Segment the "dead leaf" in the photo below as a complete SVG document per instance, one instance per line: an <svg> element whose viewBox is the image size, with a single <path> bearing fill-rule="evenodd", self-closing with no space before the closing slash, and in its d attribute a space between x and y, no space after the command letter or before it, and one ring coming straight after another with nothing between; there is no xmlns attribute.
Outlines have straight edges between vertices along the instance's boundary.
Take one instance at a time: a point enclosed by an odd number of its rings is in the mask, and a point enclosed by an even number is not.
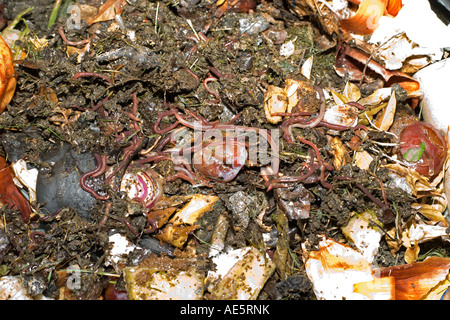
<svg viewBox="0 0 450 320"><path fill-rule="evenodd" d="M361 151L356 151L354 155L354 164L361 169L365 170L369 170L370 163L373 161L373 158L367 151L363 150Z"/></svg>
<svg viewBox="0 0 450 320"><path fill-rule="evenodd" d="M105 21L114 20L116 15L120 15L126 2L126 0L109 0L102 5L101 5L96 16L87 19L86 22L90 25L97 22L101 22Z"/></svg>
<svg viewBox="0 0 450 320"><path fill-rule="evenodd" d="M418 258L420 250L420 248L416 240L414 245L415 246L409 247L406 249L404 258L406 262L407 263L409 264L415 262Z"/></svg>
<svg viewBox="0 0 450 320"><path fill-rule="evenodd" d="M392 124L393 123L396 109L396 103L397 105L395 94L395 92L393 92L387 105L377 117L375 121L374 120L374 125L378 128L383 131L388 131Z"/></svg>
<svg viewBox="0 0 450 320"><path fill-rule="evenodd" d="M17 188L13 181L13 177L5 158L0 156L0 201L4 204L15 210L19 210L22 218L25 222L29 221L31 214L31 207L29 203L22 194Z"/></svg>
<svg viewBox="0 0 450 320"><path fill-rule="evenodd" d="M392 255L395 256L395 255L402 246L402 242L400 238L399 240L397 237L397 229L394 227L386 231L387 235L385 237L387 244Z"/></svg>
<svg viewBox="0 0 450 320"><path fill-rule="evenodd" d="M331 152L334 156L333 160L333 164L336 169L336 170L340 170L340 168L349 162L349 155L344 145L340 139L336 137L333 137L329 143L329 144L331 148Z"/></svg>
<svg viewBox="0 0 450 320"><path fill-rule="evenodd" d="M413 209L414 208L417 209L419 213L420 213L432 221L438 222L442 222L447 225L446 220L443 214L447 207L447 206L442 203L440 204L433 204L435 205L427 204L423 204L415 203L411 205ZM444 199L441 199L446 203L448 202Z"/></svg>
<svg viewBox="0 0 450 320"><path fill-rule="evenodd" d="M411 189L413 196L420 198L424 197L441 196L443 192L442 188L439 183L436 183L436 179L431 182L430 183L429 179L423 176L418 173L413 169L397 163L393 164L387 164L382 166L385 167L402 177L405 177L407 183Z"/></svg>
<svg viewBox="0 0 450 320"><path fill-rule="evenodd" d="M33 96L33 100L30 104L27 109L29 109L33 108L36 103L38 99L42 99L43 101L47 101L52 103L56 105L58 103L58 99L56 94L52 88L48 87L44 84L44 85L40 87L38 93Z"/></svg>
<svg viewBox="0 0 450 320"><path fill-rule="evenodd" d="M349 81L348 81L345 86L344 89L344 95L351 101L357 102L361 97L361 93L359 89L356 85Z"/></svg>

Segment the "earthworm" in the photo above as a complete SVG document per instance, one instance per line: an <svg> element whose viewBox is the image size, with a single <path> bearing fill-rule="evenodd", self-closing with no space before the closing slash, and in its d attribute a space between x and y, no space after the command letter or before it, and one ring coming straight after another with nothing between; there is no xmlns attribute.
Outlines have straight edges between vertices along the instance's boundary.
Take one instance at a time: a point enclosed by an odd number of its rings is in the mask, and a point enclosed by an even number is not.
<svg viewBox="0 0 450 320"><path fill-rule="evenodd" d="M212 81L217 81L218 79L214 77L207 77L203 82L204 88L205 86L206 91L212 95L213 95L218 99L220 99L220 94L212 90L208 87L208 83Z"/></svg>
<svg viewBox="0 0 450 320"><path fill-rule="evenodd" d="M138 237L138 234L129 221L124 218L120 217L112 217L115 219L120 221L124 223L135 237Z"/></svg>
<svg viewBox="0 0 450 320"><path fill-rule="evenodd" d="M319 111L316 117L308 121L304 122L304 117L302 116L290 118L284 121L281 126L284 132L284 136L285 140L289 143L293 142L292 127L305 128L311 128L315 127L320 124L324 117L325 113L325 99L323 91L320 87L314 86L315 90L319 93L321 103Z"/></svg>
<svg viewBox="0 0 450 320"><path fill-rule="evenodd" d="M39 218L40 221L46 221L58 215L63 209L64 208L60 208L54 212L47 215Z"/></svg>
<svg viewBox="0 0 450 320"><path fill-rule="evenodd" d="M106 170L106 156L101 156L95 153L94 157L96 161L97 165L97 166L94 170L90 171L87 172L82 175L81 175L79 183L80 183L81 188L95 197L96 199L101 200L107 200L109 197L109 195L102 196L98 195L96 191L92 188L86 185L86 182L87 178L92 177L97 177L104 173Z"/></svg>
<svg viewBox="0 0 450 320"><path fill-rule="evenodd" d="M160 129L159 127L160 123L164 117L172 115L176 115L177 111L175 109L171 109L171 110L163 112L160 112L156 121L153 128L154 132L160 134L164 134L172 130L178 126L179 122L178 119L176 122L169 126L163 129Z"/></svg>
<svg viewBox="0 0 450 320"><path fill-rule="evenodd" d="M148 234L151 233L155 232L157 229L157 224L155 220L150 218L150 219L146 220L149 222L150 226L149 228L144 231L144 233Z"/></svg>
<svg viewBox="0 0 450 320"><path fill-rule="evenodd" d="M98 73L92 72L79 72L74 75L74 79L77 79L81 77L95 77L100 78L111 84L112 82L112 80L108 77L104 75Z"/></svg>
<svg viewBox="0 0 450 320"><path fill-rule="evenodd" d="M339 177L334 177L335 180L340 180L354 182L357 187L370 199L379 207L384 211L389 210L391 210L390 209L387 203L385 203L377 198L366 188L361 184L355 181L357 180L353 178L348 176L337 176ZM383 194L383 196L385 201L387 201L387 200Z"/></svg>
<svg viewBox="0 0 450 320"><path fill-rule="evenodd" d="M230 78L233 76L230 74L223 74L220 72L214 67L209 67L209 71L213 74L218 78L220 79L224 77L228 77Z"/></svg>
<svg viewBox="0 0 450 320"><path fill-rule="evenodd" d="M72 46L76 46L86 44L90 42L90 39L88 39L77 41L71 41L66 38L63 28L63 26L59 27L58 31L63 41L68 45Z"/></svg>
<svg viewBox="0 0 450 320"><path fill-rule="evenodd" d="M104 213L102 218L100 222L98 223L98 227L99 229L105 225L108 219L111 207L112 206L111 202L108 202L105 207Z"/></svg>

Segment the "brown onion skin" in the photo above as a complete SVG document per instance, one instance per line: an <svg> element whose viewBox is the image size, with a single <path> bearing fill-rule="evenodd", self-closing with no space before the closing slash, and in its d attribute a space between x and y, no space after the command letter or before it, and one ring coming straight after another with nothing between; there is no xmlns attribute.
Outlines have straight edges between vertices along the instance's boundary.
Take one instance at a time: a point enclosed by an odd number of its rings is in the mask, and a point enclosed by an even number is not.
<svg viewBox="0 0 450 320"><path fill-rule="evenodd" d="M409 149L419 148L422 142L425 144L425 149L420 159L415 162L409 162L410 166L416 170L420 174L427 177L432 178L439 174L445 162L447 154L447 142L443 133L430 124L419 121L409 125L401 132L400 139L400 146L399 150L402 157Z"/></svg>
<svg viewBox="0 0 450 320"><path fill-rule="evenodd" d="M233 139L225 139L221 141L214 141L204 146L200 152L195 152L193 158L195 171L210 179L222 182L227 182L234 179L245 164L247 157L247 152L245 144L242 143Z"/></svg>
<svg viewBox="0 0 450 320"><path fill-rule="evenodd" d="M251 10L255 10L257 5L256 1L254 0L240 0L233 6L228 9L233 12L243 13L247 13Z"/></svg>

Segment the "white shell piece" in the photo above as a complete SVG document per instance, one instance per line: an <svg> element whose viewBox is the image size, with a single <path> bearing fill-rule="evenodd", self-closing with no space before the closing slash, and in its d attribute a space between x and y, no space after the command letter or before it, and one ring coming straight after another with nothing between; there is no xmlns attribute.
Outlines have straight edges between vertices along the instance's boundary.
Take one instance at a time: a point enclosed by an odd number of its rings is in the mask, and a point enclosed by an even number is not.
<svg viewBox="0 0 450 320"><path fill-rule="evenodd" d="M377 57L383 59L387 69L395 70L401 68L404 60L411 57L426 56L432 62L440 60L443 55L443 48L450 47L450 28L443 23L436 15L431 8L428 0L403 0L403 7L395 17L384 16L380 18L379 25L370 38L369 43L373 43L378 45L385 44L377 53Z"/></svg>
<svg viewBox="0 0 450 320"><path fill-rule="evenodd" d="M218 199L217 196L210 195L194 194L189 202L179 211L174 215L170 222L176 225L183 224L193 225L204 213L211 209L211 208Z"/></svg>
<svg viewBox="0 0 450 320"><path fill-rule="evenodd" d="M335 105L331 107L327 108L324 116L324 120L330 123L339 125L349 127L356 125L358 120L358 109L353 106L343 104L341 105Z"/></svg>
<svg viewBox="0 0 450 320"><path fill-rule="evenodd" d="M212 258L213 261L216 265L216 270L208 272L207 281L211 284L208 288L211 293L211 298L220 300L224 299L229 300L252 300L256 299L260 291L269 277L271 276L275 269L275 267L271 260L257 249L253 247L242 248L219 254Z"/></svg>
<svg viewBox="0 0 450 320"><path fill-rule="evenodd" d="M380 245L380 241L383 235L382 231L378 227L371 227L369 219L372 219L372 214L365 212L351 218L349 222L343 229L345 235L354 245L366 260L370 263L372 263L378 251ZM376 219L376 215L374 218Z"/></svg>
<svg viewBox="0 0 450 320"><path fill-rule="evenodd" d="M19 187L26 187L28 191L29 195L29 202L33 203L37 202L36 191L36 186L38 173L38 169L27 169L27 165L25 160L21 159L12 163L11 165L13 169L15 177L20 183Z"/></svg>
<svg viewBox="0 0 450 320"><path fill-rule="evenodd" d="M419 243L425 242L433 239L443 237L447 238L448 236L446 231L447 227L436 225L429 225L424 223L420 223L415 225L413 223L408 231L408 237L410 242L413 243L416 241Z"/></svg>
<svg viewBox="0 0 450 320"><path fill-rule="evenodd" d="M371 281L375 279L372 274L372 270L369 263L360 253L346 245L339 243L331 239L323 237L319 244L319 251L310 251L309 256L305 263L306 272L313 285L313 289L318 300L368 300L367 296L354 291L354 284L362 282Z"/></svg>
<svg viewBox="0 0 450 320"><path fill-rule="evenodd" d="M281 88L271 85L269 85L265 94L264 105L265 115L269 123L277 123L281 121L282 117L271 114L279 113L283 113L287 111L288 107L288 102L285 90Z"/></svg>
<svg viewBox="0 0 450 320"><path fill-rule="evenodd" d="M142 268L126 268L126 276L129 294L131 299L138 300L144 299L147 300L198 300L203 298L203 275L193 271L180 271L175 274L172 272L167 272L164 270L153 270ZM139 277L138 273L142 272L146 273L148 279L144 286L136 281Z"/></svg>
<svg viewBox="0 0 450 320"><path fill-rule="evenodd" d="M283 44L282 45L280 49L280 55L287 58L288 57L290 57L295 51L295 47L294 42L296 39L295 37L295 39L288 41Z"/></svg>
<svg viewBox="0 0 450 320"><path fill-rule="evenodd" d="M32 300L32 298L28 296L25 289L22 285L22 281L19 277L9 276L4 276L0 278L0 300Z"/></svg>
<svg viewBox="0 0 450 320"><path fill-rule="evenodd" d="M308 79L310 79L314 59L314 55L311 55L303 64L301 68L301 73Z"/></svg>
<svg viewBox="0 0 450 320"><path fill-rule="evenodd" d="M109 243L112 245L108 252L105 263L107 266L111 264L115 265L116 264L121 261L126 261L127 255L136 249L136 246L128 240L126 236L116 233L109 236Z"/></svg>

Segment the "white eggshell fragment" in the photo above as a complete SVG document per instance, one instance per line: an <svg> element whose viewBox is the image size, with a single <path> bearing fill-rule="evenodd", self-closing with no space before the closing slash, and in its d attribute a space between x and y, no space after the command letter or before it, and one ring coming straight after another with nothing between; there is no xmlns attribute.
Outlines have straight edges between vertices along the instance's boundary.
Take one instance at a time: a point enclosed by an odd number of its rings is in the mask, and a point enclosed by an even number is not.
<svg viewBox="0 0 450 320"><path fill-rule="evenodd" d="M358 214L354 214L350 219L347 225L342 228L342 230L347 239L352 243L369 263L372 263L379 248L381 239L384 234L380 227L375 226L370 222L375 222L379 225L381 225L376 216L376 213L372 211L365 211Z"/></svg>
<svg viewBox="0 0 450 320"><path fill-rule="evenodd" d="M21 278L12 276L4 276L0 278L0 300L32 300L32 298L28 296L25 289L22 285L22 281Z"/></svg>
<svg viewBox="0 0 450 320"><path fill-rule="evenodd" d="M110 234L109 239L110 249L108 250L105 263L107 266L111 264L116 265L120 262L126 263L127 255L136 249L136 246L127 239L126 236L122 235L119 233L115 233L111 235Z"/></svg>
<svg viewBox="0 0 450 320"><path fill-rule="evenodd" d="M278 113L282 113L286 112L288 107L288 103L286 95L284 88L280 88L272 85L269 85L266 93L265 94L264 105L265 115L269 123L275 124L281 121L283 117L274 115L274 114Z"/></svg>
<svg viewBox="0 0 450 320"><path fill-rule="evenodd" d="M343 126L347 127L351 127L357 124L358 116L358 110L356 107L344 104L339 105L335 105L331 107L327 108L324 116L324 120L329 123Z"/></svg>
<svg viewBox="0 0 450 320"><path fill-rule="evenodd" d="M176 259L172 260L166 257L151 257L149 260L145 261L138 266L124 268L124 277L127 287L129 299L136 300L199 300L203 298L203 289L204 273L200 272L195 261L186 261L183 259Z"/></svg>
<svg viewBox="0 0 450 320"><path fill-rule="evenodd" d="M370 264L363 256L362 254L348 246L329 238L323 237L319 244L319 250L305 252L306 259L305 264L306 272L313 285L313 290L318 300L357 300L380 299L387 299L391 298L392 290L390 286L379 288L375 282L380 280L374 277ZM375 289L371 291L367 289L367 284L374 284ZM356 290L355 287L362 287L365 289Z"/></svg>
<svg viewBox="0 0 450 320"><path fill-rule="evenodd" d="M429 1L425 0L403 0L403 6L396 17L384 16L380 18L379 25L371 36L369 42L380 46L375 55L376 58L383 60L384 64L387 69L394 70L400 69L405 61L413 61L417 58L423 60L422 64L437 61L441 59L443 55L443 48L450 47L450 30L437 16L431 8ZM424 57L428 58L426 60L422 59Z"/></svg>
<svg viewBox="0 0 450 320"><path fill-rule="evenodd" d="M25 160L21 159L12 163L11 166L14 172L15 177L18 181L20 183L19 187L23 187L27 188L29 195L29 200L31 204L37 202L36 190L36 186L38 173L38 169L28 169Z"/></svg>

